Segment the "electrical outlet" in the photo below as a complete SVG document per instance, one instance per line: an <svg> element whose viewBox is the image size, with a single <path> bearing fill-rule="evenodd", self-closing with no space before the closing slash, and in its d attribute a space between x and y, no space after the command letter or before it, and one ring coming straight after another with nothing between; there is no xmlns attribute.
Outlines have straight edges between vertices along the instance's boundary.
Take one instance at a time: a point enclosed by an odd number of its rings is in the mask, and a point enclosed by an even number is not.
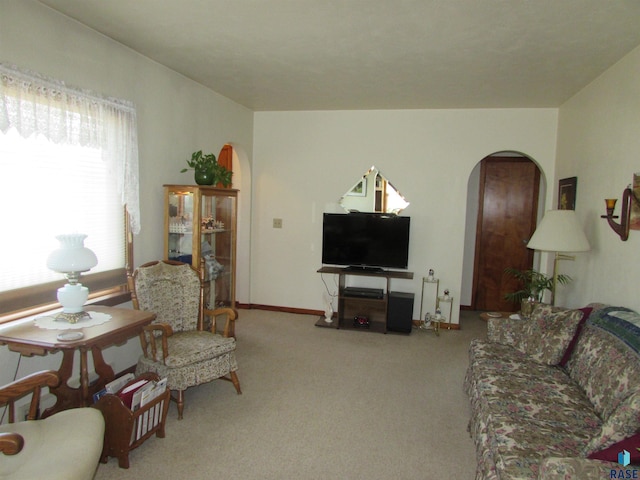
<svg viewBox="0 0 640 480"><path fill-rule="evenodd" d="M273 221L273 228L282 228L283 224L283 222L281 218L274 218Z"/></svg>

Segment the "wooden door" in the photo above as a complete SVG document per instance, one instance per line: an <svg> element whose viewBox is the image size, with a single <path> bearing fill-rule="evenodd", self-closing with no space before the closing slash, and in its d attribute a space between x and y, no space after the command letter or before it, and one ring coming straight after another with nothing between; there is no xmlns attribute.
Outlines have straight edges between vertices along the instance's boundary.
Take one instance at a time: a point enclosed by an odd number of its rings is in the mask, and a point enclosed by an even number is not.
<svg viewBox="0 0 640 480"><path fill-rule="evenodd" d="M504 294L520 289L516 280L504 273L505 268L531 269L533 264L533 251L525 247L535 229L537 216L540 172L534 162L523 157L487 157L481 162L479 205L476 239L473 292L473 309L489 311L518 311L520 306L504 300Z"/></svg>
<svg viewBox="0 0 640 480"><path fill-rule="evenodd" d="M233 164L232 160L233 156L233 148L230 144L225 144L219 153L217 161L218 161L218 164L224 167L229 171L233 171ZM218 183L215 187L221 188L225 188L222 184ZM232 184L227 187L228 188L233 188L233 181Z"/></svg>

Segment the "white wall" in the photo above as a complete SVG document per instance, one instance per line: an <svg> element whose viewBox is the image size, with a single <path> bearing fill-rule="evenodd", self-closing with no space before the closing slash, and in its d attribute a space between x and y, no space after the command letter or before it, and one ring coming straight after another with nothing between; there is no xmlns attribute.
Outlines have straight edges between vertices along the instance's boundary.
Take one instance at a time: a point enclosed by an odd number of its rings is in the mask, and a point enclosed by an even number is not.
<svg viewBox="0 0 640 480"><path fill-rule="evenodd" d="M629 241L623 244L599 216L604 212L603 198L620 195L638 167L640 144L640 48L634 51L559 109L553 109L358 111L324 112L263 112L254 114L237 104L31 0L0 0L0 61L13 63L100 93L130 99L137 104L140 142L142 231L135 241L136 265L162 256L162 183L192 183L192 177L178 172L195 149L217 152L224 143L231 143L240 157L241 223L240 227L238 300L242 302L323 310L324 287L319 274L322 211L340 211L336 201L373 164L412 202L404 214L412 216L410 269L416 273L413 281L393 281L393 289L416 292L414 318L418 318L420 283L428 268L435 268L442 287L451 289L457 311L463 280L463 258L468 179L475 165L488 154L505 150L525 153L539 163L548 186L546 205L554 206L558 179L578 175L577 211L594 250L578 256L577 262L562 262L562 269L577 280L558 292L559 303L577 306L596 299L640 309L637 291L640 232L632 232ZM117 370L133 364L139 348L136 340L104 354ZM23 358L18 375L60 365L57 356ZM18 356L0 346L0 384L12 379ZM272 229L272 218L283 218L283 229Z"/></svg>
<svg viewBox="0 0 640 480"><path fill-rule="evenodd" d="M86 27L34 1L0 0L0 61L34 71L64 81L69 85L89 89L102 94L132 100L137 107L140 163L140 190L142 231L134 240L134 257L135 265L163 257L163 183L194 184L192 173L179 174L192 152L200 149L217 154L225 143L231 143L240 158L238 162L244 170L249 170L252 153L253 112L210 90L154 62ZM240 226L238 251L243 257L238 283L238 301L249 302L248 263L251 193L251 171L243 171L233 179L241 182L233 186L240 189L243 222ZM116 371L136 363L140 347L136 338L123 347L114 347L105 353L106 360L112 362ZM57 368L60 361L55 355L42 358L23 358L18 375L22 376L39 368ZM0 346L0 385L12 380L18 356ZM34 194L26 189L24 194Z"/></svg>
<svg viewBox="0 0 640 480"><path fill-rule="evenodd" d="M633 173L640 172L640 59L640 47L634 50L561 107L559 111L559 121L556 178L578 177L577 188L576 213L581 220L592 248L591 252L577 254L575 262L561 262L561 271L574 277L573 284L558 288L558 303L577 306L594 301L627 306L640 312L640 297L637 292L640 281L640 231L631 230L628 241L622 242L600 215L605 213L604 198L619 198L616 214L620 214L622 190L633 181Z"/></svg>
<svg viewBox="0 0 640 480"><path fill-rule="evenodd" d="M339 211L336 204L343 193L353 185L371 165L375 165L412 204L402 213L412 217L409 268L415 274L413 280L393 280L391 289L416 293L414 319L419 317L421 278L432 267L440 279L441 290L447 287L455 298L453 321L457 322L462 279L468 179L475 165L488 154L506 150L524 153L537 161L548 180L553 178L556 143L557 109L489 109L479 110L332 111L322 112L260 112L255 115L253 179L254 183L251 290L253 303L323 310L324 284L316 271L321 265L322 211ZM283 229L272 229L273 217L283 219Z"/></svg>

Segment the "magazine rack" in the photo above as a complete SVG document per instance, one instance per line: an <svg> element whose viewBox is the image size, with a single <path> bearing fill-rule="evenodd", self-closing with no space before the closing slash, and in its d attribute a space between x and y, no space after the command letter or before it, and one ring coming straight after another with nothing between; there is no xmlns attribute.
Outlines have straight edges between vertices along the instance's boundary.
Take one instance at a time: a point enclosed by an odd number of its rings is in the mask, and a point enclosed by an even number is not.
<svg viewBox="0 0 640 480"><path fill-rule="evenodd" d="M129 452L139 446L155 433L158 438L165 438L165 424L170 398L170 391L167 387L165 392L137 410L133 411L127 407L119 396L112 394L105 394L93 406L101 411L105 420L105 434L102 454L100 459L101 463L107 463L109 457L118 457L119 468L129 468ZM136 378L136 380L143 379L158 381L159 377L153 373L145 373Z"/></svg>

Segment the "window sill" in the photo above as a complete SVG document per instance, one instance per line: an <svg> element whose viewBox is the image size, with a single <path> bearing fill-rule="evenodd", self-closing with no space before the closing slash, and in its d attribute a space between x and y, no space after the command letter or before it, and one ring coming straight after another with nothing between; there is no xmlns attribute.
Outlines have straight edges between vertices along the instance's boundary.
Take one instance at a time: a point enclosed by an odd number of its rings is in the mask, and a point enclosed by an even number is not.
<svg viewBox="0 0 640 480"><path fill-rule="evenodd" d="M131 294L128 290L118 289L106 291L103 293L98 292L89 299L85 305L116 306L127 302L131 300ZM60 310L60 304L56 303L50 304L23 310L5 315L0 316L0 325L14 321L18 321L34 315L53 312Z"/></svg>

